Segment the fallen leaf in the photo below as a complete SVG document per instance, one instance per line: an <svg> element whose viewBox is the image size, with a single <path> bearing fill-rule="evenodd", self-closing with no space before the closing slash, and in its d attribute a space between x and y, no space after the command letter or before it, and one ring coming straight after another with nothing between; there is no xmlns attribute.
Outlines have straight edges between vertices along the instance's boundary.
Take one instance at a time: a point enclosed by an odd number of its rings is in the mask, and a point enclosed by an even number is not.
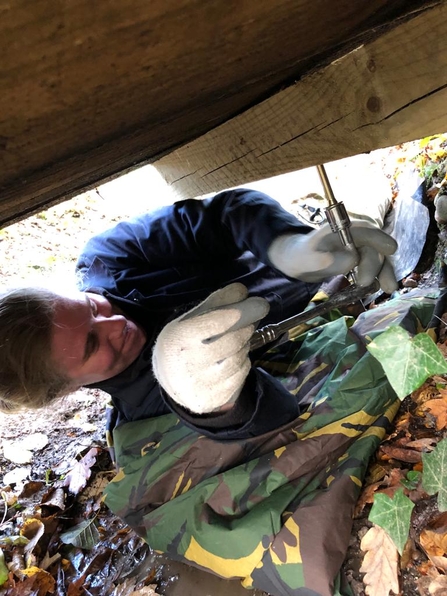
<svg viewBox="0 0 447 596"><path fill-rule="evenodd" d="M20 535L30 540L24 548L24 552L31 552L41 537L44 533L45 527L41 520L33 518L28 518L24 523L20 531Z"/></svg>
<svg viewBox="0 0 447 596"><path fill-rule="evenodd" d="M391 497L393 497L395 493L401 486L400 484L405 475L404 471L397 468L393 468L386 474L385 468L380 467L384 474L378 474L378 477L383 477L380 481L367 485L362 492L357 502L353 517L357 518L362 512L366 504L374 503L374 494L378 492L386 494Z"/></svg>
<svg viewBox="0 0 447 596"><path fill-rule="evenodd" d="M446 554L447 544L447 536L445 533L441 534L433 530L425 529L420 533L420 542L422 546L426 552L429 556L442 556Z"/></svg>
<svg viewBox="0 0 447 596"><path fill-rule="evenodd" d="M415 558L415 554L417 557L417 548L415 544L413 539L411 537L407 541L405 545L404 551L400 559L400 563L399 565L400 569L408 569L408 567L413 566L413 562Z"/></svg>
<svg viewBox="0 0 447 596"><path fill-rule="evenodd" d="M39 492L41 488L45 485L44 482L40 481L30 481L26 483L25 483L19 495L20 498L29 498Z"/></svg>
<svg viewBox="0 0 447 596"><path fill-rule="evenodd" d="M397 447L390 445L381 445L379 449L378 456L381 459L388 460L392 458L393 459L409 463L416 463L421 461L421 453L415 450Z"/></svg>
<svg viewBox="0 0 447 596"><path fill-rule="evenodd" d="M93 499L99 497L103 498L104 489L109 483L115 475L115 471L107 471L98 473L92 482L85 489L79 497L78 502L83 503L90 499Z"/></svg>
<svg viewBox="0 0 447 596"><path fill-rule="evenodd" d="M63 483L63 486L68 486L68 490L73 494L76 495L86 486L87 482L91 475L91 468L96 461L96 457L98 453L98 448L91 448L83 458L75 464L71 471L67 473L66 477Z"/></svg>
<svg viewBox="0 0 447 596"><path fill-rule="evenodd" d="M420 543L425 552L435 566L442 571L447 571L447 557L445 556L447 553L447 513L443 513L431 520L429 524L421 531L419 538Z"/></svg>
<svg viewBox="0 0 447 596"><path fill-rule="evenodd" d="M49 555L47 551L44 556L39 565L41 569L46 570L54 563L61 559L61 555L60 553L56 553L52 556Z"/></svg>
<svg viewBox="0 0 447 596"><path fill-rule="evenodd" d="M423 404L423 410L429 410L434 417L436 422L436 429L440 430L444 429L447 425L447 398L440 398L434 399L428 401Z"/></svg>
<svg viewBox="0 0 447 596"><path fill-rule="evenodd" d="M436 375L434 375L432 380L433 380L434 383L437 384L447 385L447 379L444 377Z"/></svg>
<svg viewBox="0 0 447 596"><path fill-rule="evenodd" d="M439 395L439 391L430 383L425 383L417 390L412 392L411 397L412 401L417 404L421 405L427 401L435 398Z"/></svg>
<svg viewBox="0 0 447 596"><path fill-rule="evenodd" d="M430 596L429 591L429 587L432 581L432 579L431 578L422 576L417 579L416 583L418 592L420 596Z"/></svg>
<svg viewBox="0 0 447 596"><path fill-rule="evenodd" d="M32 468L18 467L12 470L4 475L3 480L3 485L14 485L23 483L24 480L29 477Z"/></svg>
<svg viewBox="0 0 447 596"><path fill-rule="evenodd" d="M29 594L33 596L45 596L54 592L55 582L54 578L47 572L36 567L33 567L22 571L25 576L27 576L25 580L20 583L20 591L16 594Z"/></svg>
<svg viewBox="0 0 447 596"><path fill-rule="evenodd" d="M42 433L34 433L27 436L23 439L19 441L10 441L6 439L3 439L3 454L5 458L14 463L21 464L31 463L33 456L32 451L41 449L48 444L48 436Z"/></svg>
<svg viewBox="0 0 447 596"><path fill-rule="evenodd" d="M422 575L428 576L429 578L433 579L440 576L439 572L434 565L430 560L428 560L423 562L418 566L418 572Z"/></svg>
<svg viewBox="0 0 447 596"><path fill-rule="evenodd" d="M24 448L17 442L15 443L7 440L3 440L3 456L8 460L14 463L19 464L24 464L31 463L33 458L33 454L31 451Z"/></svg>
<svg viewBox="0 0 447 596"><path fill-rule="evenodd" d="M354 518L358 518L364 510L365 505L372 503L374 499L374 495L377 490L382 486L384 482L380 481L369 485L369 486L365 487L360 496L356 504L354 512Z"/></svg>
<svg viewBox="0 0 447 596"><path fill-rule="evenodd" d="M447 593L447 576L444 575L437 578L432 581L429 586L428 589L430 596L445 596Z"/></svg>
<svg viewBox="0 0 447 596"><path fill-rule="evenodd" d="M137 585L133 579L126 579L115 588L111 596L159 596L159 594L155 591L157 586L153 584L137 588Z"/></svg>
<svg viewBox="0 0 447 596"><path fill-rule="evenodd" d="M42 449L48 444L49 440L47 435L43 433L33 433L26 436L20 443L23 447L23 448L31 451L38 450Z"/></svg>
<svg viewBox="0 0 447 596"><path fill-rule="evenodd" d="M407 430L412 419L412 416L410 412L404 412L395 422L395 428L396 432Z"/></svg>
<svg viewBox="0 0 447 596"><path fill-rule="evenodd" d="M365 483L370 484L378 482L384 478L388 472L386 467L383 466L376 463L372 463L368 471L367 478L366 476Z"/></svg>
<svg viewBox="0 0 447 596"><path fill-rule="evenodd" d="M86 520L64 532L60 534L60 540L64 543L73 545L83 549L90 550L100 541L100 535L95 523L95 519Z"/></svg>
<svg viewBox="0 0 447 596"><path fill-rule="evenodd" d="M391 498L385 494L376 494L374 500L368 519L385 530L396 546L400 554L402 554L409 535L409 531L411 515L414 505L409 498L405 496L401 488L395 494L393 498Z"/></svg>
<svg viewBox="0 0 447 596"><path fill-rule="evenodd" d="M54 507L62 511L65 509L65 491L61 488L52 488L42 499L41 504L50 507Z"/></svg>
<svg viewBox="0 0 447 596"><path fill-rule="evenodd" d="M393 542L383 529L374 525L365 535L361 541L360 547L362 551L366 553L361 567L360 572L365 574L363 579L367 596L389 596L390 592L399 593L398 568L398 552Z"/></svg>
<svg viewBox="0 0 447 596"><path fill-rule="evenodd" d="M437 443L436 439L433 437L428 438L424 438L411 441L407 442L407 447L414 449L418 451L432 451Z"/></svg>

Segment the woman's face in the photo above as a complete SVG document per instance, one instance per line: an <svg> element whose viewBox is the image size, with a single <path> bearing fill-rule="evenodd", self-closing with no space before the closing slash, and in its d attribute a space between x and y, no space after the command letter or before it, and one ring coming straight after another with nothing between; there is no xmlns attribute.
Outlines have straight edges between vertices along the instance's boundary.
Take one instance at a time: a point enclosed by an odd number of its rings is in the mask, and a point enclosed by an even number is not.
<svg viewBox="0 0 447 596"><path fill-rule="evenodd" d="M129 319L106 298L96 294L80 293L71 297L61 296L56 304L52 331L51 352L53 361L61 372L79 386L100 382L120 373L136 360L146 342L146 335L143 329L133 321Z"/></svg>

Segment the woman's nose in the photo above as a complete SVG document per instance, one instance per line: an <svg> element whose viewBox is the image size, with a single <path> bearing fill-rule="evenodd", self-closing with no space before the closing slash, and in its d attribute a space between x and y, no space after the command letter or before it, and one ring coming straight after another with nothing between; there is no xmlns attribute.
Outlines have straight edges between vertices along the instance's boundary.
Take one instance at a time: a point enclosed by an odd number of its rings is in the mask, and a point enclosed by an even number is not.
<svg viewBox="0 0 447 596"><path fill-rule="evenodd" d="M98 331L106 336L107 339L113 339L122 336L124 332L127 322L125 317L119 314L114 314L109 317L102 317L96 322L98 326Z"/></svg>

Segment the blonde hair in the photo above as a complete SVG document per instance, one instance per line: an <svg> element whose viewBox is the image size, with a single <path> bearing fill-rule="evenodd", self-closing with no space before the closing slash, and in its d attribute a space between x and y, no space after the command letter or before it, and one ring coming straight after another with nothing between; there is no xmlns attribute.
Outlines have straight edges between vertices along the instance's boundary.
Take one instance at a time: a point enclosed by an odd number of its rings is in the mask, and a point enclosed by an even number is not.
<svg viewBox="0 0 447 596"><path fill-rule="evenodd" d="M59 295L49 289L34 287L25 287L11 290L0 295L0 410L6 412L15 411L24 408L40 408L73 391L70 380L61 374L51 362L51 343L52 325L55 307Z"/></svg>

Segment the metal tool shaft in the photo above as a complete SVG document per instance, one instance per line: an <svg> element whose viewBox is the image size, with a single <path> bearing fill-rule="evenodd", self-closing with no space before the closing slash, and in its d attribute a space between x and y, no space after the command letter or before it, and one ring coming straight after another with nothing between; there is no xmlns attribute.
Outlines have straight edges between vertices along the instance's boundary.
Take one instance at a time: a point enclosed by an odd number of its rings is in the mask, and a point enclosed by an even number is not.
<svg viewBox="0 0 447 596"><path fill-rule="evenodd" d="M351 223L348 213L343 203L336 200L325 169L323 165L317 165L317 169L324 189L325 196L329 204L325 211L326 217L332 231L338 234L342 243L354 256L357 264L360 258L358 251L354 243L350 229ZM350 275L353 283L356 279L355 272L351 270Z"/></svg>
<svg viewBox="0 0 447 596"><path fill-rule="evenodd" d="M262 328L255 331L250 342L250 350L253 351L284 336L283 341L289 340L288 332L299 325L334 309L353 304L368 295L376 292L379 288L379 284L376 279L371 285L365 287L349 286L331 297L326 301L316 305L316 306L289 318L279 323L267 325Z"/></svg>

